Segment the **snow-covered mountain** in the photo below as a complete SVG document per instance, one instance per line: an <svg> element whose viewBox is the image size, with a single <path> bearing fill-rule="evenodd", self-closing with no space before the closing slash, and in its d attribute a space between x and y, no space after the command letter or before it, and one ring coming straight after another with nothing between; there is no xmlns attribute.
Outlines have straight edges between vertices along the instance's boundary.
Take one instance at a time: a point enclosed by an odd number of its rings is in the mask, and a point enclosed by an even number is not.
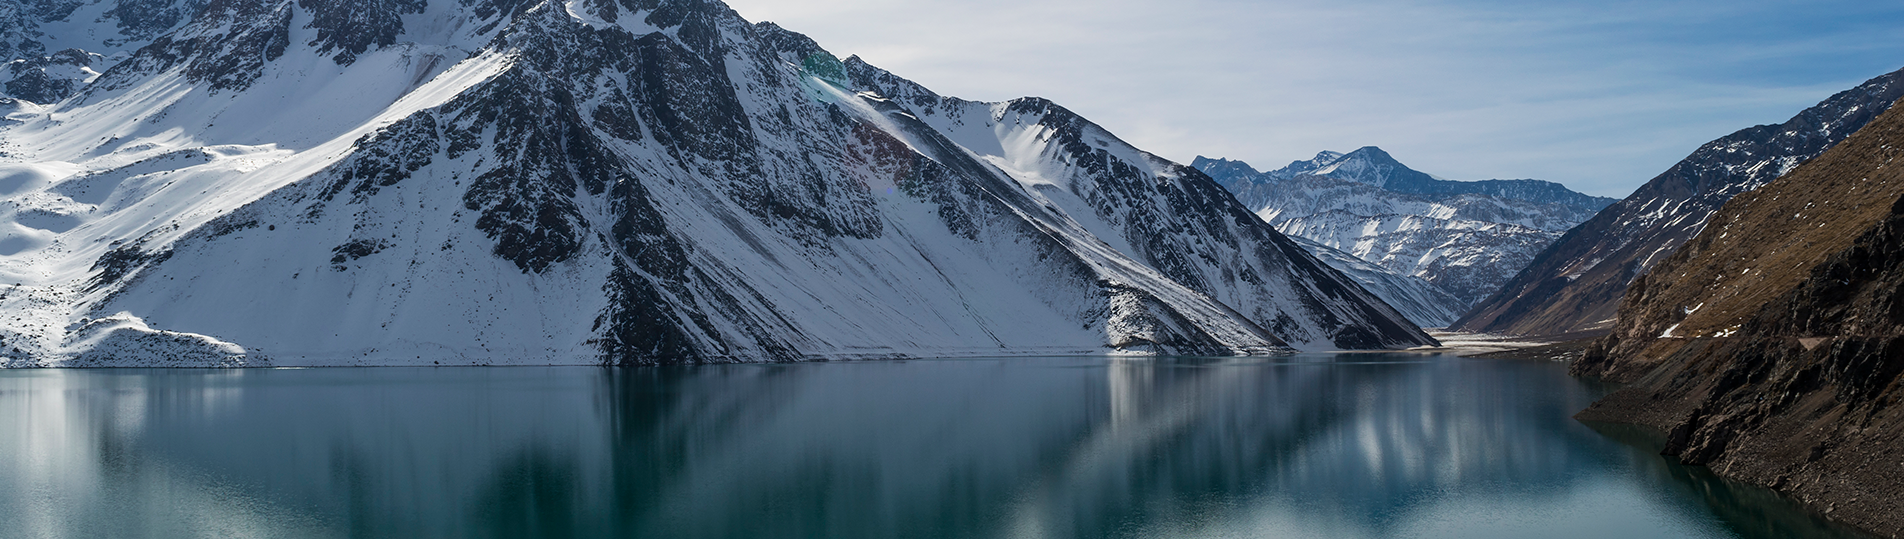
<svg viewBox="0 0 1904 539"><path fill-rule="evenodd" d="M1681 245L1701 232L1717 210L1734 196L1756 189L1830 149L1891 107L1904 93L1904 69L1869 80L1854 89L1841 92L1781 124L1750 127L1707 143L1615 205L1571 231L1504 284L1500 292L1465 314L1455 327L1466 331L1536 335L1556 335L1609 330L1615 323L1620 301L1629 284L1674 253Z"/></svg>
<svg viewBox="0 0 1904 539"><path fill-rule="evenodd" d="M213 0L55 105L13 100L0 132L1 281L16 284L0 292L0 331L10 365L222 364L632 363L1074 352L1227 353L1299 349L1407 347L1434 343L1402 315L1259 220L1204 174L1141 151L1054 103L1034 97L988 104L945 97L851 57L843 62L805 37L768 23L751 24L719 2L698 0L443 1Z"/></svg>
<svg viewBox="0 0 1904 539"><path fill-rule="evenodd" d="M1588 219L1613 200L1581 194L1554 183L1536 180L1493 180L1470 182L1442 180L1406 167L1378 148L1368 146L1346 154L1324 150L1312 160L1298 161L1280 169L1261 173L1242 161L1198 157L1192 164L1238 195L1238 199L1283 232L1343 251L1397 274L1422 278L1458 300L1444 309L1458 313L1486 297L1570 227Z"/></svg>
<svg viewBox="0 0 1904 539"><path fill-rule="evenodd" d="M1558 183L1528 179L1461 181L1446 180L1409 168L1378 147L1367 146L1346 154L1330 151L1320 152L1314 159L1295 161L1283 168L1262 173L1269 179L1283 180L1303 175L1326 176L1375 186L1391 192L1433 196L1470 194L1487 195L1503 199L1543 204L1556 204L1566 208L1589 208L1582 220L1590 218L1594 210L1611 204L1614 200L1575 192ZM1565 209L1555 210L1565 215Z"/></svg>

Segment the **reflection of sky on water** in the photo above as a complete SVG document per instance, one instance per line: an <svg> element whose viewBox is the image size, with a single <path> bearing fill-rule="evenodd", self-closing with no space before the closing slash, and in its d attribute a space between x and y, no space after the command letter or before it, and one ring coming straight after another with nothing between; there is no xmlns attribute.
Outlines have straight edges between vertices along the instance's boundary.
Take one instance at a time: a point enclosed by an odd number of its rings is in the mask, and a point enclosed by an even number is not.
<svg viewBox="0 0 1904 539"><path fill-rule="evenodd" d="M1377 537L1600 536L1659 537L1788 536L1814 524L1760 491L1742 490L1663 462L1636 433L1609 431L1625 445L1567 418L1599 394L1556 365L1363 354L1282 358L1162 359L1051 358L649 368L351 369L231 371L13 371L0 373L0 525L28 536L198 536L223 533L293 537L362 536L554 536L789 537L827 536L1036 537L1102 536Z"/></svg>

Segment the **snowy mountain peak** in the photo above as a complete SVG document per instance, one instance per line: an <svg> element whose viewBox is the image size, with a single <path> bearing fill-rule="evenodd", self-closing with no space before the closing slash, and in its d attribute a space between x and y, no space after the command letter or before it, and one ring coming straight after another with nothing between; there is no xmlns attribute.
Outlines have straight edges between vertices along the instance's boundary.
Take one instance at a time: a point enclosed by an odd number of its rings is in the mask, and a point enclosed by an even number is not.
<svg viewBox="0 0 1904 539"><path fill-rule="evenodd" d="M1410 169L1385 152L1374 146L1366 146L1322 164L1309 174L1330 176L1380 187L1384 187L1392 183L1400 186L1434 180L1428 175ZM1286 170L1272 171L1274 175L1285 175L1293 177L1296 173Z"/></svg>
<svg viewBox="0 0 1904 539"><path fill-rule="evenodd" d="M1360 182L1381 187L1388 182L1391 176L1398 174L1421 174L1406 167L1378 147L1366 146L1345 154L1327 150L1319 152L1313 159L1295 161L1282 168L1261 173L1273 179L1286 179L1305 174L1328 175L1340 179Z"/></svg>

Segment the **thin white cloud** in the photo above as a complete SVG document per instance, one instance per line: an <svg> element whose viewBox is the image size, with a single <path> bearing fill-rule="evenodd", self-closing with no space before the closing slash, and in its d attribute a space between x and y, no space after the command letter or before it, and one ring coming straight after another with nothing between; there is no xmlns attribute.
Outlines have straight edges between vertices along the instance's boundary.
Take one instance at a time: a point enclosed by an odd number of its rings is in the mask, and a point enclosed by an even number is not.
<svg viewBox="0 0 1904 539"><path fill-rule="evenodd" d="M1312 156L1317 150L1379 145L1418 169L1453 178L1531 177L1559 181L1594 195L1622 196L1708 140L1757 123L1778 122L1835 92L1904 64L1904 35L1894 31L1904 8L1872 7L1849 1L1543 2L1340 0L1138 2L1127 0L846 0L818 3L759 0L727 2L751 21L771 20L808 35L839 56L855 54L940 92L970 99L999 100L1028 95L1046 96L1098 122L1140 147L1183 162L1198 154L1243 159L1263 169Z"/></svg>

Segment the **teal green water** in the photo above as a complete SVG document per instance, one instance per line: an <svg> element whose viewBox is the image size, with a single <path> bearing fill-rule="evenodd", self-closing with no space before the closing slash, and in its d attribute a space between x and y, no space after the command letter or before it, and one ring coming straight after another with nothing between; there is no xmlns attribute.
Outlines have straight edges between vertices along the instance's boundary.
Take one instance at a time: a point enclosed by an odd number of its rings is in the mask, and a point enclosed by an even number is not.
<svg viewBox="0 0 1904 539"><path fill-rule="evenodd" d="M1564 365L1396 354L1201 359L1017 358L649 368L363 368L250 370L37 370L0 372L0 537L1617 537L1846 537L1767 491L1741 487L1662 459L1644 433L1621 427L1589 427L1569 418L1603 390L1565 375Z"/></svg>

